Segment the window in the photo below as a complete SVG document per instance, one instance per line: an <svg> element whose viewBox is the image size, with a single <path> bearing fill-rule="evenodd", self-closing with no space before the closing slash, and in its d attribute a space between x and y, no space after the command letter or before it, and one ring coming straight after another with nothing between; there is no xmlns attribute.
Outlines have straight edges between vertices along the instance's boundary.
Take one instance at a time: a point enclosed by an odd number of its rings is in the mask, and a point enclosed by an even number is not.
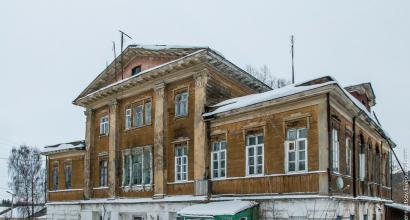
<svg viewBox="0 0 410 220"><path fill-rule="evenodd" d="M289 172L307 171L307 132L306 128L298 128L296 129L289 129L287 132L287 141L285 142L286 154L286 171Z"/></svg>
<svg viewBox="0 0 410 220"><path fill-rule="evenodd" d="M365 147L364 138L362 134L360 134L360 145L359 162L359 179L362 181L364 181L365 177Z"/></svg>
<svg viewBox="0 0 410 220"><path fill-rule="evenodd" d="M58 162L57 162L53 164L53 190L58 190L58 180L59 182L58 175Z"/></svg>
<svg viewBox="0 0 410 220"><path fill-rule="evenodd" d="M334 129L332 131L332 170L335 172L339 172L339 143L338 130Z"/></svg>
<svg viewBox="0 0 410 220"><path fill-rule="evenodd" d="M133 216L133 220L143 220L143 217L137 216Z"/></svg>
<svg viewBox="0 0 410 220"><path fill-rule="evenodd" d="M104 116L100 118L100 135L108 135L109 131L109 123L108 116Z"/></svg>
<svg viewBox="0 0 410 220"><path fill-rule="evenodd" d="M178 93L175 97L175 116L179 117L182 116L186 116L188 113L188 93L186 92L180 92L182 93Z"/></svg>
<svg viewBox="0 0 410 220"><path fill-rule="evenodd" d="M146 103L145 101L145 124L151 124L151 101L147 101Z"/></svg>
<svg viewBox="0 0 410 220"><path fill-rule="evenodd" d="M102 188L103 187L108 185L108 164L107 159L101 159L99 162L99 178L100 176L99 182L99 184Z"/></svg>
<svg viewBox="0 0 410 220"><path fill-rule="evenodd" d="M187 148L186 143L175 144L175 181L187 181L188 179L188 165Z"/></svg>
<svg viewBox="0 0 410 220"><path fill-rule="evenodd" d="M212 155L211 159L212 173L212 178L222 178L226 177L226 141L217 141L212 143Z"/></svg>
<svg viewBox="0 0 410 220"><path fill-rule="evenodd" d="M352 173L352 147L351 140L350 138L346 138L346 175L349 175L349 177Z"/></svg>
<svg viewBox="0 0 410 220"><path fill-rule="evenodd" d="M137 66L133 68L131 74L133 76L141 72L141 66Z"/></svg>
<svg viewBox="0 0 410 220"><path fill-rule="evenodd" d="M130 129L131 127L131 116L132 118L131 114L132 110L131 108L127 108L125 112L125 129Z"/></svg>
<svg viewBox="0 0 410 220"><path fill-rule="evenodd" d="M246 159L247 157L246 164L246 175L256 175L263 174L264 170L264 138L263 134L258 134L254 135L247 135L246 138Z"/></svg>
<svg viewBox="0 0 410 220"><path fill-rule="evenodd" d="M152 165L151 147L140 147L132 149L131 153L124 154L124 170L123 185L147 185L151 184L151 178L152 168L151 163Z"/></svg>
<svg viewBox="0 0 410 220"><path fill-rule="evenodd" d="M142 127L143 123L143 106L141 105L139 105L135 107L134 117L133 124L134 127Z"/></svg>
<svg viewBox="0 0 410 220"><path fill-rule="evenodd" d="M66 189L71 189L71 187L72 167L71 162L67 162L69 163L65 164L64 170L65 176L65 185Z"/></svg>

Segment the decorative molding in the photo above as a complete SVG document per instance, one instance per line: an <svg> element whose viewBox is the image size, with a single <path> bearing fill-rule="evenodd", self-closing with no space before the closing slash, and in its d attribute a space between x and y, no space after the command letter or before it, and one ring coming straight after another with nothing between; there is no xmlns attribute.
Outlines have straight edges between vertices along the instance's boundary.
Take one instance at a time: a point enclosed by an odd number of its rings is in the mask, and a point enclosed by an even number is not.
<svg viewBox="0 0 410 220"><path fill-rule="evenodd" d="M110 106L111 109L116 109L118 105L118 100L117 99L113 99L112 101L111 99Z"/></svg>
<svg viewBox="0 0 410 220"><path fill-rule="evenodd" d="M155 84L154 87L155 94L157 98L162 98L160 99L164 98L165 84L164 82L160 82L162 83Z"/></svg>
<svg viewBox="0 0 410 220"><path fill-rule="evenodd" d="M92 115L95 111L96 110L88 108L84 111L84 115L88 117L91 117Z"/></svg>
<svg viewBox="0 0 410 220"><path fill-rule="evenodd" d="M195 80L195 84L196 88L200 88L204 87L207 83L209 75L209 72L206 68L202 70L195 73L194 74L193 76Z"/></svg>

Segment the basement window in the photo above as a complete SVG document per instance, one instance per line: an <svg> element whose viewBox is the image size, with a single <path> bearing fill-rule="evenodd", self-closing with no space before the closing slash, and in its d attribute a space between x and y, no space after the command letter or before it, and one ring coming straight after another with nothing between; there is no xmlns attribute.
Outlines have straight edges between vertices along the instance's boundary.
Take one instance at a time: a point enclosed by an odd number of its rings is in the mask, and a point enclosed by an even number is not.
<svg viewBox="0 0 410 220"><path fill-rule="evenodd" d="M137 66L133 68L131 74L132 76L136 75L141 72L141 66Z"/></svg>

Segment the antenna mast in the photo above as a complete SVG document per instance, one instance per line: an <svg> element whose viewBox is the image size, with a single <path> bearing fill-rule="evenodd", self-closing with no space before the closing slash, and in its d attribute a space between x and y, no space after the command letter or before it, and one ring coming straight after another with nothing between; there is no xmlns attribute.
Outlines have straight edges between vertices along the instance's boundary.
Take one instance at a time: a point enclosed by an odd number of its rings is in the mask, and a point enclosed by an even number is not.
<svg viewBox="0 0 410 220"><path fill-rule="evenodd" d="M122 31L120 29L119 31L121 34L121 73L122 79L124 79L124 75L123 60L123 53L122 55L123 51L124 39L124 35L130 39L132 39L132 37L131 37Z"/></svg>
<svg viewBox="0 0 410 220"><path fill-rule="evenodd" d="M294 37L295 36L291 35L291 51L292 67L292 84L296 83L295 82L294 67Z"/></svg>

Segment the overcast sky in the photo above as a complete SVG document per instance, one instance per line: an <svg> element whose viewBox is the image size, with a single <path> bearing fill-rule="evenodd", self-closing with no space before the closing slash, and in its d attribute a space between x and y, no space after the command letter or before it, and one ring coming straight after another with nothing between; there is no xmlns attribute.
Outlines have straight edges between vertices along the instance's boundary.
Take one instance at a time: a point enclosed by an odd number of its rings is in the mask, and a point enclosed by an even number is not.
<svg viewBox="0 0 410 220"><path fill-rule="evenodd" d="M275 76L290 78L290 35L295 34L296 82L323 75L333 75L343 86L371 81L377 97L376 111L383 125L400 147L398 151L402 155L402 146L410 146L409 132L410 54L410 4L409 0L397 1L327 1L227 1L203 1L207 4L197 4L198 1L117 1L109 3L105 1L37 1L2 1L0 8L0 199L7 196L4 192L7 187L7 166L6 159L12 146L26 144L39 147L84 138L85 117L82 108L72 105L72 101L105 67L113 59L112 40L116 41L119 49L119 28L134 38L133 42L140 44L170 44L210 46L241 67L250 64L257 66L267 64Z"/></svg>

